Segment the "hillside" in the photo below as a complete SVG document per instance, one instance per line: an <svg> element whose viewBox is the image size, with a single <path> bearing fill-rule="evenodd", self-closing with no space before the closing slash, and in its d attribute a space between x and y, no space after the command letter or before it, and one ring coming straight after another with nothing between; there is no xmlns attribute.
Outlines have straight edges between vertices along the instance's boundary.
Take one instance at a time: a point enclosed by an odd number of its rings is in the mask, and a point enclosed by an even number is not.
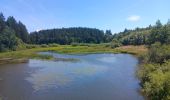
<svg viewBox="0 0 170 100"><path fill-rule="evenodd" d="M161 20L158 20L155 25L151 26L150 24L148 27L144 28L137 28L133 30L131 30L125 29L124 31L113 35L113 40L115 40L119 41L122 45L142 45L146 44L144 45L152 44L156 42L166 43L170 43L170 32L169 34L170 28L170 20L166 23L168 24L162 25L163 24L159 21Z"/></svg>

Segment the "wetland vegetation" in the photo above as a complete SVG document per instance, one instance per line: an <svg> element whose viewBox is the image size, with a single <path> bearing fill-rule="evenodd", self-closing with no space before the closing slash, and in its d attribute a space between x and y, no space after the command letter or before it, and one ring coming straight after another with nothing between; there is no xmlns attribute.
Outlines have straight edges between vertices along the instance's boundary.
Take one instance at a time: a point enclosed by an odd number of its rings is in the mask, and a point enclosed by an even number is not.
<svg viewBox="0 0 170 100"><path fill-rule="evenodd" d="M138 70L138 76L140 81L141 91L147 97L152 100L170 100L170 76L169 78L170 72L170 20L165 24L163 25L160 20L156 21L156 24L151 26L151 25L145 28L138 28L131 30L126 29L122 32L113 35L109 29L105 32L101 30L93 28L86 28L80 27L74 28L70 28L52 29L44 30L28 33L25 26L21 21L17 22L14 17L8 17L6 20L1 12L0 17L0 66L5 66L4 64L14 63L29 62L30 59L44 59L54 61L71 61L75 59L58 58L51 55L42 55L38 52L53 52L63 54L79 54L114 53L126 53L135 55L140 59L140 64Z"/></svg>

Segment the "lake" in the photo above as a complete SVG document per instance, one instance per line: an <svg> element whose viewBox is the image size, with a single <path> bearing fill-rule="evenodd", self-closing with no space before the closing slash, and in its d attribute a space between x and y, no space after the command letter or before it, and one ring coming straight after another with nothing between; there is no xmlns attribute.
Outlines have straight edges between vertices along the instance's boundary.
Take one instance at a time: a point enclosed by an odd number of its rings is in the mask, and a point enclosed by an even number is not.
<svg viewBox="0 0 170 100"><path fill-rule="evenodd" d="M143 96L139 92L140 87L139 85L139 81L136 77L136 72L138 63L138 59L131 55L127 54L78 54L74 55L64 54L60 54L49 52L41 52L41 54L52 55L57 58L68 59L66 60L54 60L56 61L38 60L30 59L28 63L16 64L12 64L0 65L0 96L5 100L144 100Z"/></svg>

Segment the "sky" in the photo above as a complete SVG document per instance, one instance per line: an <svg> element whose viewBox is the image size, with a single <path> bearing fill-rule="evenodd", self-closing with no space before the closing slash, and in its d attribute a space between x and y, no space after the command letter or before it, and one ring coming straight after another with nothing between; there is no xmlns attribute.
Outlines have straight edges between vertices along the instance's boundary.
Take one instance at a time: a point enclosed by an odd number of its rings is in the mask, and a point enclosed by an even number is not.
<svg viewBox="0 0 170 100"><path fill-rule="evenodd" d="M6 17L10 16L14 16L18 22L20 19L20 21L25 24L29 32L36 31L44 29L61 28L66 27L64 28L73 27L84 27L97 28L103 30L109 29L113 32L111 33L116 33L122 31L126 28L129 29L133 29L137 27L146 27L150 25L150 24L154 25L156 21L156 20L160 19L162 23L166 23L170 17L170 0L0 0L0 10L4 15Z"/></svg>

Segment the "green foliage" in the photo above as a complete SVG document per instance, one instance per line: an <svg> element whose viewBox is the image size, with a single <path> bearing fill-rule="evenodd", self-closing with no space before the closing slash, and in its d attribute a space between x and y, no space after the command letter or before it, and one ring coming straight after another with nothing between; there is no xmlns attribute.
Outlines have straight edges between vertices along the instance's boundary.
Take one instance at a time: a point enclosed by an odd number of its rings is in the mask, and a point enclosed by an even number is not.
<svg viewBox="0 0 170 100"><path fill-rule="evenodd" d="M156 23L155 27L157 28L161 28L162 26L162 24L160 20L157 20Z"/></svg>
<svg viewBox="0 0 170 100"><path fill-rule="evenodd" d="M41 47L39 45L29 44L25 44L26 48L27 49L31 49Z"/></svg>
<svg viewBox="0 0 170 100"><path fill-rule="evenodd" d="M10 18L9 16L6 22L8 27L9 27L14 30L16 36L22 40L23 42L28 43L29 41L29 36L26 28L24 24L21 24L23 23L19 21L19 22L16 21L14 17L10 16Z"/></svg>
<svg viewBox="0 0 170 100"><path fill-rule="evenodd" d="M166 61L165 63L161 65L159 64L146 64L142 65L142 67L139 72L139 76L141 80L142 90L146 95L147 96L152 100L169 100L170 94L170 61Z"/></svg>
<svg viewBox="0 0 170 100"><path fill-rule="evenodd" d="M125 29L124 32L121 32L117 34L114 34L113 37L114 40L118 40L121 44L126 45L142 45L147 44L148 37L152 28L152 26L150 26L146 28L136 28L135 30L131 30Z"/></svg>
<svg viewBox="0 0 170 100"><path fill-rule="evenodd" d="M59 45L60 44L53 43L52 44L48 44L49 47L58 47Z"/></svg>
<svg viewBox="0 0 170 100"><path fill-rule="evenodd" d="M149 44L152 44L156 42L161 42L159 43L166 44L164 43L169 44L170 42L170 26L166 25L158 28L157 27L153 29L152 30L149 37L147 38L149 38L148 41Z"/></svg>
<svg viewBox="0 0 170 100"><path fill-rule="evenodd" d="M152 100L170 100L170 20L168 20L167 24L163 25L162 24L160 20L158 20L154 26L150 26L146 28L136 28L135 30L131 30L125 29L125 31L118 34L115 34L113 37L114 40L118 40L120 42L124 45L148 45L149 51L148 49L148 53L144 54L140 57L142 65L141 66L138 72L140 80L141 80L142 92L144 92L144 94Z"/></svg>
<svg viewBox="0 0 170 100"><path fill-rule="evenodd" d="M2 13L0 13L0 52L5 51L11 50L15 50L23 48L27 48L24 46L26 45L24 44L29 42L29 36L26 28L25 25L24 25L20 22L21 21L17 22L14 17L8 17L7 22L5 19Z"/></svg>
<svg viewBox="0 0 170 100"><path fill-rule="evenodd" d="M143 92L152 100L169 100L170 98L170 45L167 45L159 43L154 43L156 44L152 44L149 48L149 52L148 50L147 57L145 54L144 59L147 61L144 61L144 64L142 64L138 72L139 77L141 81L142 91Z"/></svg>
<svg viewBox="0 0 170 100"><path fill-rule="evenodd" d="M145 35L144 35L141 33L137 33L130 36L131 37L126 37L122 40L122 44L127 45L140 45L145 44L146 39L145 41L146 38Z"/></svg>
<svg viewBox="0 0 170 100"><path fill-rule="evenodd" d="M92 43L72 43L70 44L74 47L75 46L88 46L89 47L93 45Z"/></svg>
<svg viewBox="0 0 170 100"><path fill-rule="evenodd" d="M79 46L79 43L71 43L72 46Z"/></svg>
<svg viewBox="0 0 170 100"><path fill-rule="evenodd" d="M65 44L78 43L100 43L104 41L104 32L101 30L90 28L84 28L78 27L80 28L65 28L59 29L43 30L38 32L34 32L30 34L30 37L31 43L36 44L46 44L55 43L65 45Z"/></svg>
<svg viewBox="0 0 170 100"><path fill-rule="evenodd" d="M113 38L111 30L106 30L104 37L104 42L109 43L107 42L111 42Z"/></svg>
<svg viewBox="0 0 170 100"><path fill-rule="evenodd" d="M156 43L150 46L148 54L148 62L158 63L162 64L160 63L164 63L167 59L170 59L170 45L162 45L158 42L159 43Z"/></svg>
<svg viewBox="0 0 170 100"><path fill-rule="evenodd" d="M41 44L40 47L45 47L43 48L50 47L46 44Z"/></svg>
<svg viewBox="0 0 170 100"><path fill-rule="evenodd" d="M15 50L18 44L17 38L16 38L14 33L13 35L14 32L9 28L5 28L0 34L0 51L13 50Z"/></svg>
<svg viewBox="0 0 170 100"><path fill-rule="evenodd" d="M148 27L144 28L136 28L135 30L131 30L125 29L124 32L120 32L120 33L114 35L113 38L114 39L118 40L119 41L124 45L144 45L148 44L150 45L155 43L156 42L160 42L162 44L170 44L170 21L168 20L167 24L163 25L161 23L159 19L154 26L149 25Z"/></svg>
<svg viewBox="0 0 170 100"><path fill-rule="evenodd" d="M28 43L29 41L29 35L25 25L21 22L19 20L18 25L18 29L19 37L23 42Z"/></svg>
<svg viewBox="0 0 170 100"><path fill-rule="evenodd" d="M0 13L0 31L1 33L4 29L5 27L5 19L2 13Z"/></svg>
<svg viewBox="0 0 170 100"><path fill-rule="evenodd" d="M159 19L154 26L149 25L148 27L144 28L137 28L134 30L130 30L126 29L118 34L112 35L111 30L106 30L105 34L102 30L91 28L84 28L80 27L76 28L65 28L59 29L43 30L38 32L34 32L29 35L25 26L25 25L20 22L21 21L17 22L14 17L9 17L6 21L2 13L0 13L0 52L3 51L23 49L30 49L28 50L24 50L11 52L1 53L0 58L8 57L12 59L25 58L33 58L52 59L52 56L42 56L35 53L42 51L55 51L61 53L98 53L105 52L124 53L139 54L146 51L144 48L146 46L130 46L118 47L124 45L145 45L149 44L149 50L147 54L143 55L143 66L142 64L138 73L141 81L142 91L152 100L170 100L170 21L168 20L167 24L163 25ZM25 44L27 43L33 43L31 44ZM98 44L102 42L104 44Z"/></svg>
<svg viewBox="0 0 170 100"><path fill-rule="evenodd" d="M112 40L111 44L110 42L110 47L113 48L120 47L122 44L117 40Z"/></svg>

